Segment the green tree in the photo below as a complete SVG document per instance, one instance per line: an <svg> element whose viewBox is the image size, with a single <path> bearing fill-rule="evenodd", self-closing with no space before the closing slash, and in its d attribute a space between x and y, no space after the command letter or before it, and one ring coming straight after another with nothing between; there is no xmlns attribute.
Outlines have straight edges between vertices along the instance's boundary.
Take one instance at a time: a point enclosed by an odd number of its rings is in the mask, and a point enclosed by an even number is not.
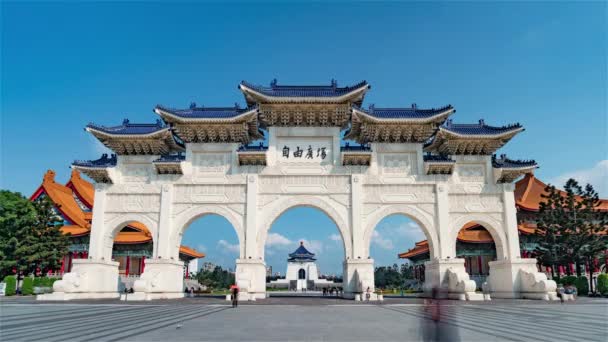
<svg viewBox="0 0 608 342"><path fill-rule="evenodd" d="M19 243L15 251L15 255L18 261L18 269L24 274L36 273L36 271L45 272L49 270L60 268L61 259L69 252L69 237L60 231L63 221L55 211L54 205L47 197L43 196L32 203L35 209L35 218L34 223L23 227L18 231Z"/></svg>
<svg viewBox="0 0 608 342"><path fill-rule="evenodd" d="M20 246L20 242L23 230L34 225L36 221L36 211L34 205L26 198L19 193L13 192L6 190L0 190L0 277L3 278L8 275L12 275L19 269L17 251Z"/></svg>
<svg viewBox="0 0 608 342"><path fill-rule="evenodd" d="M580 265L584 263L591 263L605 248L605 243L600 233L608 224L608 214L595 210L600 203L598 194L589 183L583 188L573 179L569 179L564 186L564 192L559 191L553 185L548 185L545 190L547 194L542 196L545 200L540 203L537 225L539 239L537 250L539 261L546 266L551 266L553 276L555 277L554 270L557 265L565 265L572 263L577 264L577 276L581 275Z"/></svg>
<svg viewBox="0 0 608 342"><path fill-rule="evenodd" d="M234 284L235 280L234 274L224 269L220 266L216 266L212 271L205 270L201 271L196 274L196 278L199 283L206 286L211 289L227 289L230 285Z"/></svg>

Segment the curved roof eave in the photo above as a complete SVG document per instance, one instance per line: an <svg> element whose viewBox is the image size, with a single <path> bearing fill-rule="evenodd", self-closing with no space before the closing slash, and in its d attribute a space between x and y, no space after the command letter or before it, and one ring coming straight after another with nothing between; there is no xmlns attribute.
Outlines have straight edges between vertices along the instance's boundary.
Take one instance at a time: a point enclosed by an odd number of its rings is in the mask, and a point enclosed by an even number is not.
<svg viewBox="0 0 608 342"><path fill-rule="evenodd" d="M177 114L170 112L170 110L162 107L157 106L154 110L156 114L157 114L165 119L165 116L169 117L177 122L181 123L192 122L206 122L204 123L213 122L218 122L220 123L236 121L247 118L249 116L253 116L258 113L258 108L252 108L249 110L229 118L193 118L181 116Z"/></svg>
<svg viewBox="0 0 608 342"><path fill-rule="evenodd" d="M338 96L303 97L289 96L284 97L280 96L271 96L264 94L241 83L239 87L244 94L252 97L262 99L268 102L274 102L278 103L291 102L330 103L342 103L358 95L363 95L369 88L369 84L364 84L358 88L354 89L348 93Z"/></svg>
<svg viewBox="0 0 608 342"><path fill-rule="evenodd" d="M352 111L357 114L371 121L378 123L418 123L423 124L433 122L446 118L454 112L455 110L451 108L428 117L420 118L384 118L373 116L361 109L353 106Z"/></svg>

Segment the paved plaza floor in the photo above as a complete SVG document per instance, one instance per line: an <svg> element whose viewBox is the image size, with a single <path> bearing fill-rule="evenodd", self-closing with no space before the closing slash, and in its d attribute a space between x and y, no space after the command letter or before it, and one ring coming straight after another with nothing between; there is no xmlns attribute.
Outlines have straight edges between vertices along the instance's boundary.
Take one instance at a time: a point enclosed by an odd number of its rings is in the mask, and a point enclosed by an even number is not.
<svg viewBox="0 0 608 342"><path fill-rule="evenodd" d="M37 302L29 298L2 298L0 302L0 341L7 341L272 341L421 341L430 321L421 299L391 298L381 304L363 304L352 301L322 298L273 298L253 303L245 303L234 309L219 298L192 298L170 301L155 301L142 303L113 301L84 301L61 303ZM498 300L480 303L445 301L441 306L443 322L439 328L448 333L451 341L608 341L608 300L583 298L576 302L566 304L519 300Z"/></svg>

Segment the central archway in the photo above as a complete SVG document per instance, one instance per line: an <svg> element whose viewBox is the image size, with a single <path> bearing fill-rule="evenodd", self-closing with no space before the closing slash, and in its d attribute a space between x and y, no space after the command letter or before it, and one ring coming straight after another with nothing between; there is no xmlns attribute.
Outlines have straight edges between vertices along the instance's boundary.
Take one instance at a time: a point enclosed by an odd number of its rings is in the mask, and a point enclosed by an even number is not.
<svg viewBox="0 0 608 342"><path fill-rule="evenodd" d="M278 200L274 205L264 210L264 219L258 227L258 235L256 240L257 252L260 259L264 260L264 248L268 238L268 234L273 224L280 216L291 208L300 207L307 207L319 210L329 217L337 227L342 239L345 255L345 259L352 258L352 236L347 224L347 213L346 208L342 207L329 199L316 196L293 196Z"/></svg>

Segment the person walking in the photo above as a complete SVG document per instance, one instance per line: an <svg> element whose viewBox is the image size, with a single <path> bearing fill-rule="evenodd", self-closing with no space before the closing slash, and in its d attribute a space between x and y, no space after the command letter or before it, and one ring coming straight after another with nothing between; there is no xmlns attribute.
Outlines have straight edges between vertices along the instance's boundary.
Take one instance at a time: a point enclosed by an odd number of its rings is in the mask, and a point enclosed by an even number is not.
<svg viewBox="0 0 608 342"><path fill-rule="evenodd" d="M232 296L231 295L232 301L232 307L234 308L238 307L238 297L239 289L237 285L233 285L231 288Z"/></svg>
<svg viewBox="0 0 608 342"><path fill-rule="evenodd" d="M369 301L370 301L371 297L371 291L370 287L367 287L366 292L366 300Z"/></svg>

